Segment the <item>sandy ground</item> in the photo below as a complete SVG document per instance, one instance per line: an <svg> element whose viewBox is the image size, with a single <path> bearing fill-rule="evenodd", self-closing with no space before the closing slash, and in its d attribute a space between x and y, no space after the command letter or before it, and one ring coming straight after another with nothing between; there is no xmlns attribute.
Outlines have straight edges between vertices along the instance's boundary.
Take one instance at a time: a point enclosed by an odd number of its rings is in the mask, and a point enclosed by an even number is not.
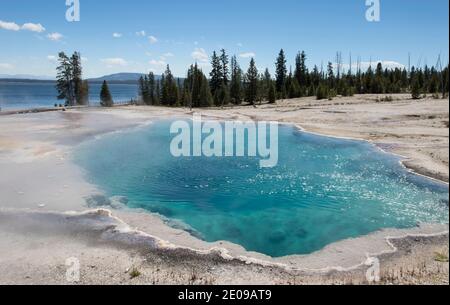
<svg viewBox="0 0 450 305"><path fill-rule="evenodd" d="M169 109L157 107L119 107L112 109L96 109L16 115L0 116L0 284L68 284L66 260L74 256L80 263L80 284L305 284L309 283L334 284L353 284L366 283L367 257L379 257L381 264L381 283L448 284L448 226L424 226L409 230L386 230L363 237L335 243L314 254L273 259L260 254L247 252L239 246L223 242L209 244L195 238L185 232L166 225L168 221L156 216L129 210L113 200L104 199L112 213L102 212L82 213L87 209L100 207L87 205L86 198L102 192L86 181L82 171L70 162L71 148L87 139L106 133L139 126L157 118L190 115L187 109ZM422 174L448 182L448 100L430 100L412 101L401 95L394 96L394 101L388 103L377 101L383 96L368 95L349 98L337 98L332 101L317 101L311 98L281 101L274 105L201 110L202 115L214 118L275 120L297 124L308 131L342 137L352 137L371 141L384 149L407 157L404 165Z"/></svg>

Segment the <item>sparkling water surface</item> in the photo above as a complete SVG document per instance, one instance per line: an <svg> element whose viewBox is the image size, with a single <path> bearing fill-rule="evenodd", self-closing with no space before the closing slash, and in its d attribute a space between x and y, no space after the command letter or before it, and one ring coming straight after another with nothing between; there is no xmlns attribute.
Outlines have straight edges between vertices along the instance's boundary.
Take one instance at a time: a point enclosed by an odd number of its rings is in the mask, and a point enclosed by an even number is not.
<svg viewBox="0 0 450 305"><path fill-rule="evenodd" d="M0 108L3 110L9 110L52 107L56 104L64 104L64 100L57 100L57 92L54 82L5 82L0 79ZM110 83L109 87L114 100L117 102L126 102L133 98L136 99L138 92L138 88L137 84L124 84ZM89 99L91 105L98 105L100 100L101 83L89 83Z"/></svg>
<svg viewBox="0 0 450 305"><path fill-rule="evenodd" d="M194 234L209 242L224 240L236 243L251 251L256 251L275 257L296 254L307 254L321 249L330 243L367 234L385 228L411 228L420 223L449 223L448 186L410 173L399 164L399 158L383 152L366 142L331 138L304 133L293 126L279 126L279 162L277 167L263 169L259 167L259 158L244 157L210 158L203 157L175 158L170 154L170 121L159 121L149 126L134 130L106 135L80 145L74 153L75 162L85 169L88 180L97 185L109 196L124 196L128 198L128 207L146 210L186 224Z"/></svg>

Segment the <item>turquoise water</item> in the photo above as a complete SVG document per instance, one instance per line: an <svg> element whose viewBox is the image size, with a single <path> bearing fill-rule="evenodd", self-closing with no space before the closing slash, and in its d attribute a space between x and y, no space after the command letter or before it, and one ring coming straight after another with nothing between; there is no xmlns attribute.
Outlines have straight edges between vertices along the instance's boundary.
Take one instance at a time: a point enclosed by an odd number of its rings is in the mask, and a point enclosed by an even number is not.
<svg viewBox="0 0 450 305"><path fill-rule="evenodd" d="M142 208L185 223L206 241L227 240L243 246L248 250L260 252L275 257L314 252L333 242L370 233L383 228L407 228L416 226L418 222L433 223L448 223L448 186L407 172L398 162L398 158L384 153L365 142L324 137L301 132L292 126L279 126L279 162L277 167L260 169L258 158L173 158L170 153L170 121L161 121L147 127L123 133L110 134L80 146L74 154L75 161L85 169L88 179L99 186L110 196L127 196L131 208Z"/></svg>

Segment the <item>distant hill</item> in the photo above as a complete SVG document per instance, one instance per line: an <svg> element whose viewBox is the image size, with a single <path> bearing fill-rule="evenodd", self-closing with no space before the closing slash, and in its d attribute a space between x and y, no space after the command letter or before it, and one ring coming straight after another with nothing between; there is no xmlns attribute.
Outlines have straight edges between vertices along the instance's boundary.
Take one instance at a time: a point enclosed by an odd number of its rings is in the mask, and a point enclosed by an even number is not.
<svg viewBox="0 0 450 305"><path fill-rule="evenodd" d="M91 83L101 83L106 80L109 83L114 84L137 84L140 77L146 75L139 73L115 73L117 74L106 75L101 77L86 79ZM55 82L55 78L48 76L21 75L12 75L0 74L0 81L7 82ZM156 80L160 80L162 76L158 75L154 75ZM185 79L181 78L179 79L182 81Z"/></svg>
<svg viewBox="0 0 450 305"><path fill-rule="evenodd" d="M33 80L54 80L55 78L56 77L48 76L37 75L19 74L14 75L4 74L0 74L0 79L20 80L28 80L26 81Z"/></svg>
<svg viewBox="0 0 450 305"><path fill-rule="evenodd" d="M102 82L106 80L108 82L137 82L141 76L143 76L146 74L136 73L115 73L117 74L113 74L104 76L97 78L92 78L87 80L90 82ZM158 80L161 78L158 74L154 77Z"/></svg>

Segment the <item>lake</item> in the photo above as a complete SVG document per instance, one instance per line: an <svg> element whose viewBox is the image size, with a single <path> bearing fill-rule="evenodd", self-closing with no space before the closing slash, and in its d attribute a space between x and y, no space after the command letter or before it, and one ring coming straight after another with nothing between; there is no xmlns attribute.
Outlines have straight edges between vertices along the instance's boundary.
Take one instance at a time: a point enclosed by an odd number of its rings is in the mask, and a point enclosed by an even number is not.
<svg viewBox="0 0 450 305"><path fill-rule="evenodd" d="M55 103L59 104L60 103L64 104L63 100L57 100L57 92L55 88L55 83L51 82L7 82L0 80L0 108L3 110L10 110L36 108L47 107L53 107ZM138 84L115 84L113 83L108 85L115 102L125 102L131 99L136 99L138 95ZM98 105L100 100L101 83L90 83L90 88L89 97L91 105Z"/></svg>

